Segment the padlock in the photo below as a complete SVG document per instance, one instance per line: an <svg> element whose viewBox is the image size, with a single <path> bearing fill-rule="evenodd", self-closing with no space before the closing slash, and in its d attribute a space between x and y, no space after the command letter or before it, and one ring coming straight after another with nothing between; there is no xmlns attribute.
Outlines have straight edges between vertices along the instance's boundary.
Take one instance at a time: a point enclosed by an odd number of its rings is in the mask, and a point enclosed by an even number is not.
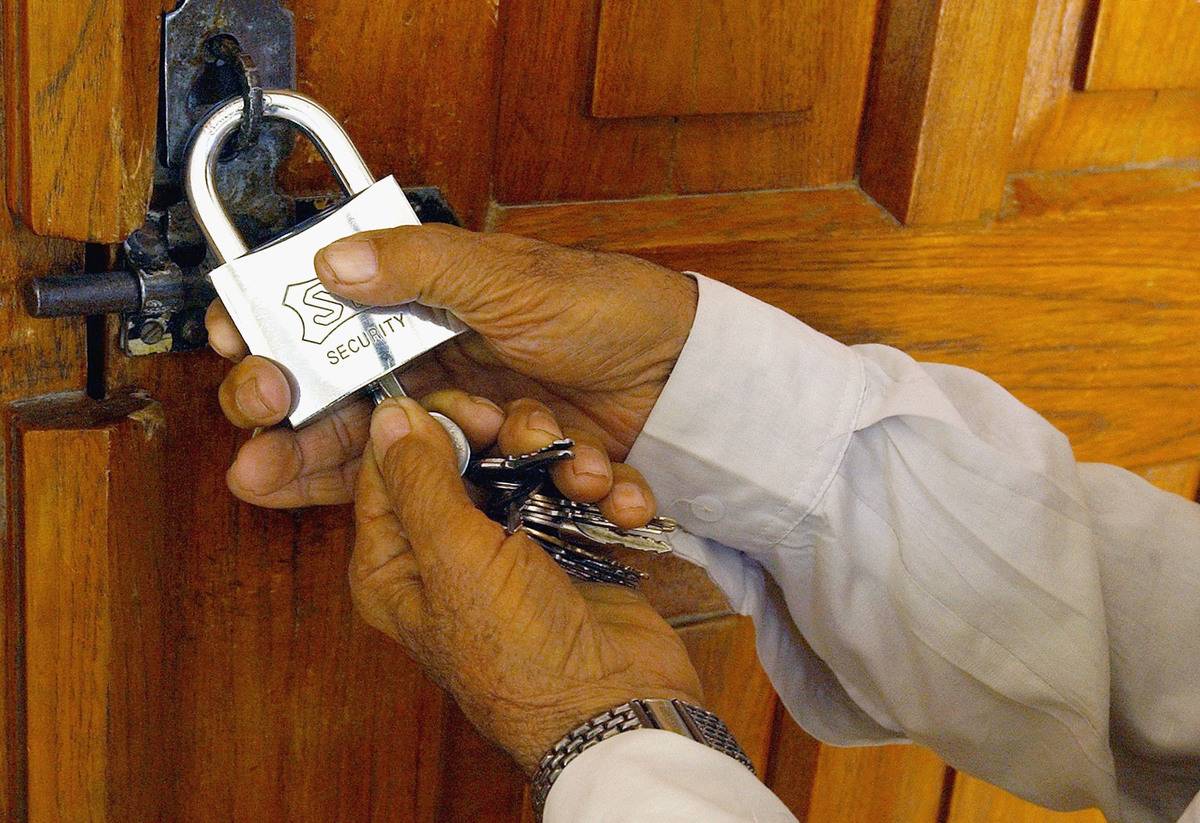
<svg viewBox="0 0 1200 823"><path fill-rule="evenodd" d="M328 293L315 275L314 254L332 242L358 232L420 223L393 176L376 181L340 124L314 101L291 90L270 90L263 94L263 117L291 122L309 137L332 168L350 200L264 246L250 250L219 200L215 186L218 157L225 141L240 127L244 103L239 96L217 106L196 128L190 141L184 177L186 193L196 220L221 264L208 276L252 354L272 359L291 383L293 403L287 420L298 428L367 389L377 400L403 392L395 372L422 354L466 331L466 325L444 310L413 303L390 307L365 306ZM468 440L450 419L435 414L454 442L462 471L470 458Z"/></svg>

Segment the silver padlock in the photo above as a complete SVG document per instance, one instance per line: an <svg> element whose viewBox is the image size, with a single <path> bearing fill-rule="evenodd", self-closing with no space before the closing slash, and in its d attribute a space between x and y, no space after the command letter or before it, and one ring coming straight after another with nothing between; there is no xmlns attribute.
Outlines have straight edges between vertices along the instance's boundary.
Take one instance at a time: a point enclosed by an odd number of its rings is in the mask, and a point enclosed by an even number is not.
<svg viewBox="0 0 1200 823"><path fill-rule="evenodd" d="M215 186L218 157L225 141L240 127L244 102L238 96L215 108L196 128L191 138L184 176L186 193L198 224L222 265L210 272L210 280L252 353L278 363L291 384L293 404L287 419L297 428L366 389L376 399L404 394L395 370L468 329L447 311L412 303L397 307L368 307L326 292L315 273L314 254L332 242L358 232L420 223L393 176L376 181L340 124L314 101L291 90L264 91L263 117L291 122L310 138L332 168L351 199L317 221L251 251L220 202ZM471 457L464 433L447 417L435 415L451 437L463 472Z"/></svg>

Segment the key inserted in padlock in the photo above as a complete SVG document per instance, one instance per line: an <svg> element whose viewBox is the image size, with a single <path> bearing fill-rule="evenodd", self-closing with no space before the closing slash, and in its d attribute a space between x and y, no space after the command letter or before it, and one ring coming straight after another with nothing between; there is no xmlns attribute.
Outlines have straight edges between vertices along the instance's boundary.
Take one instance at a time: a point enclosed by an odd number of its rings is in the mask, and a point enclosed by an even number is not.
<svg viewBox="0 0 1200 823"><path fill-rule="evenodd" d="M216 189L216 170L221 147L241 124L244 103L239 96L219 105L197 126L191 139L184 177L186 192L197 222L222 265L211 272L210 280L252 353L271 359L281 367L292 386L293 405L287 420L297 428L365 389L376 399L404 394L395 370L466 330L466 326L446 311L413 303L397 307L368 307L326 292L316 275L313 259L317 251L336 240L363 231L420 223L393 176L376 181L340 124L310 98L288 90L270 90L263 93L263 118L289 121L307 135L328 162L351 199L329 213L260 248L250 250L220 202ZM451 437L463 472L471 457L464 433L447 417L435 415Z"/></svg>

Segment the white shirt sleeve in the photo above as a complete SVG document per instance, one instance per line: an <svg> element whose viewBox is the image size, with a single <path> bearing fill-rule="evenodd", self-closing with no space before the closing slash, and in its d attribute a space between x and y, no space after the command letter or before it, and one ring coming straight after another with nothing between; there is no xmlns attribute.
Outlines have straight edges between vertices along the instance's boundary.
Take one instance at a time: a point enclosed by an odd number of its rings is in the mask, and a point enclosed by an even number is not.
<svg viewBox="0 0 1200 823"><path fill-rule="evenodd" d="M670 731L643 729L619 734L584 752L564 769L548 795L543 817L544 823L756 823L796 823L795 817L748 769L726 755Z"/></svg>
<svg viewBox="0 0 1200 823"><path fill-rule="evenodd" d="M812 734L831 743L860 745L909 739L931 747L954 766L1054 809L1100 806L1112 823L1162 823L1179 819L1200 785L1200 507L1112 466L1077 464L1065 436L986 377L963 368L919 363L883 345L845 347L767 305L702 276L697 318L685 350L629 458L649 479L664 513L679 519L687 533L676 540L677 552L705 566L737 609L755 618L759 656L790 713ZM588 752L594 773L605 774L605 759L634 756L614 744L623 735ZM564 819L650 820L656 816L589 817L574 809ZM558 782L589 780L573 762ZM713 792L713 776L697 793Z"/></svg>

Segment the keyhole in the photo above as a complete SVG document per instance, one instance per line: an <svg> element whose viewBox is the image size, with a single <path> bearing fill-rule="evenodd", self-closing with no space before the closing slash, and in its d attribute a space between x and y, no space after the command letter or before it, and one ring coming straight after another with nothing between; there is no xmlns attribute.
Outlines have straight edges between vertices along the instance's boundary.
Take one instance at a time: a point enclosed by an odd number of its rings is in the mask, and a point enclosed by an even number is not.
<svg viewBox="0 0 1200 823"><path fill-rule="evenodd" d="M220 34L209 38L204 45L205 66L190 90L187 99L189 115L193 118L198 118L214 105L232 96L242 93L243 80L235 58L240 50L240 43L230 34Z"/></svg>
<svg viewBox="0 0 1200 823"><path fill-rule="evenodd" d="M237 60L241 47L237 39L230 34L219 34L206 39L203 48L205 66L189 91L187 98L188 116L195 122L213 106L233 96L242 94L245 80ZM220 156L224 160L232 156L237 150L232 139L224 146Z"/></svg>

